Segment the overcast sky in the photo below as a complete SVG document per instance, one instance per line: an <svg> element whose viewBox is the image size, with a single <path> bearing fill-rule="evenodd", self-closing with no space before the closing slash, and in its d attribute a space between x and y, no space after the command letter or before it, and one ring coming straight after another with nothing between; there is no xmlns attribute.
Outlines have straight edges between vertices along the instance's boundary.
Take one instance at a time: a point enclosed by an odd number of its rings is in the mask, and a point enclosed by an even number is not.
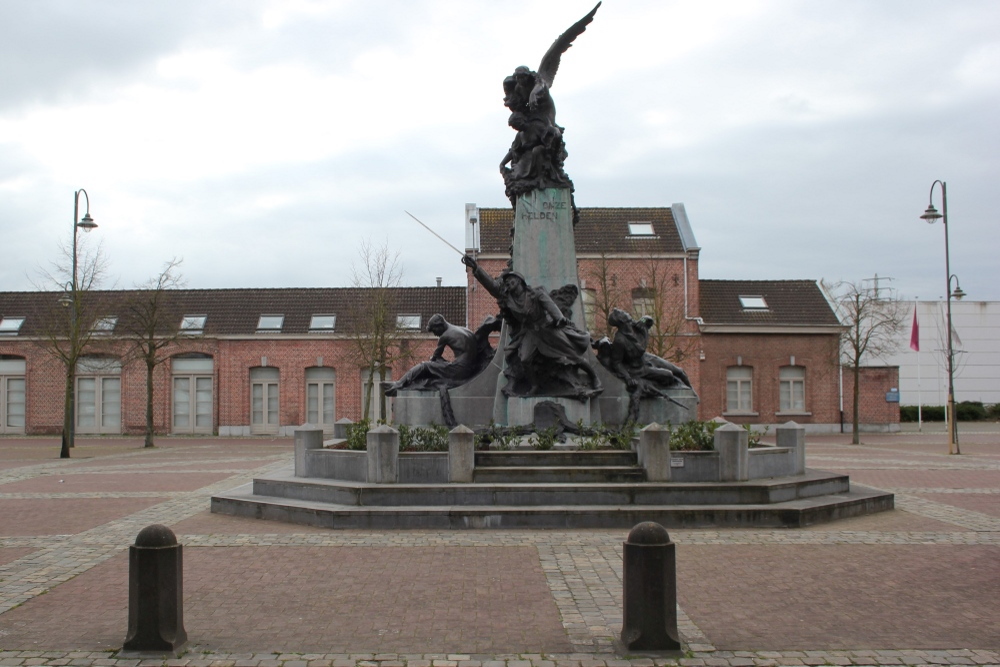
<svg viewBox="0 0 1000 667"><path fill-rule="evenodd" d="M72 235L73 191L85 187L97 228L86 242L101 241L110 262L111 286L128 288L155 275L166 260L179 256L188 288L348 286L360 242L366 237L399 250L407 285L465 284L459 257L404 214L409 210L458 247L464 247L463 205L508 206L497 167L511 141L501 82L519 64L535 69L553 39L592 7L590 0L426 0L169 0L0 0L0 290L27 290ZM580 206L666 206L683 201L701 249L702 278L858 280L890 276L903 298L939 299L945 292L944 227L920 221L935 178L947 181L952 268L971 300L1000 300L1000 3L994 0L732 1L606 0L589 28L565 55L552 90L570 154L566 164Z"/></svg>

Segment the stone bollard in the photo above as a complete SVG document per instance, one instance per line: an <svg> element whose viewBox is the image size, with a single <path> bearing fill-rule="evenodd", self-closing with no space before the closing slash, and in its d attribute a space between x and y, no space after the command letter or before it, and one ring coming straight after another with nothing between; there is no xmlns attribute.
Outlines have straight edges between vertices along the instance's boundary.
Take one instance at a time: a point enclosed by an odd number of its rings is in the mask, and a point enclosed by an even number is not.
<svg viewBox="0 0 1000 667"><path fill-rule="evenodd" d="M675 546L664 527L654 522L643 522L633 527L624 544L623 565L623 624L620 638L626 650L649 651L679 651L681 647L677 625L676 580L676 559Z"/></svg>
<svg viewBox="0 0 1000 667"><path fill-rule="evenodd" d="M638 458L640 465L646 470L646 481L653 482L670 482L671 476L669 439L670 441L670 432L669 428L656 423L652 423L641 429L639 437Z"/></svg>
<svg viewBox="0 0 1000 667"><path fill-rule="evenodd" d="M449 481L453 483L472 483L475 465L475 432L463 425L459 425L449 432L449 448L448 452L449 474Z"/></svg>
<svg viewBox="0 0 1000 667"><path fill-rule="evenodd" d="M728 422L714 431L714 443L715 449L719 454L720 481L724 482L737 481L747 481L749 477L749 452L748 445L749 435L746 429Z"/></svg>
<svg viewBox="0 0 1000 667"><path fill-rule="evenodd" d="M182 546L177 543L176 536L168 527L158 524L153 524L141 530L129 550L129 607L127 635L123 647L124 651L174 652L187 642L187 636L183 622Z"/></svg>
<svg viewBox="0 0 1000 667"><path fill-rule="evenodd" d="M341 418L334 423L334 439L347 439L349 430L355 424L349 418Z"/></svg>
<svg viewBox="0 0 1000 667"><path fill-rule="evenodd" d="M793 474L803 474L805 471L805 427L793 421L790 421L785 424L781 425L776 428L776 446L790 448L793 462Z"/></svg>
<svg viewBox="0 0 1000 667"><path fill-rule="evenodd" d="M307 463L307 451L317 449L323 449L323 430L309 424L305 424L294 431L294 477L307 477L311 476Z"/></svg>
<svg viewBox="0 0 1000 667"><path fill-rule="evenodd" d="M388 425L384 424L376 428L369 430L367 434L367 457L368 469L367 482L376 484L397 483L399 478L398 461L399 457L399 432Z"/></svg>

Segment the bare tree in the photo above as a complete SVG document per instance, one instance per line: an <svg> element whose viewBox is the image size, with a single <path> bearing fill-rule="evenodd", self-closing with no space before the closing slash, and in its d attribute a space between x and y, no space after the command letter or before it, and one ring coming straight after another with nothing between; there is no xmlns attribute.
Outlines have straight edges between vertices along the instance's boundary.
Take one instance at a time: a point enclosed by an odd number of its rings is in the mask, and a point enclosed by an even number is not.
<svg viewBox="0 0 1000 667"><path fill-rule="evenodd" d="M697 346L698 338L687 331L688 324L681 303L671 304L667 295L683 290L679 276L669 274L667 265L660 259L650 257L645 259L643 284L643 288L648 295L648 312L634 314L637 316L650 315L654 321L650 334L647 351L664 359L679 363L688 357Z"/></svg>
<svg viewBox="0 0 1000 667"><path fill-rule="evenodd" d="M852 370L853 386L852 444L860 444L859 412L860 402L860 370L865 362L890 354L898 348L899 333L905 327L906 313L904 306L892 289L879 283L889 279L876 277L872 280L839 283L832 289L837 305L838 314L845 329L842 335L841 354L843 364Z"/></svg>
<svg viewBox="0 0 1000 667"><path fill-rule="evenodd" d="M138 286L125 303L125 311L118 327L118 335L125 343L127 360L140 360L146 368L146 410L144 447L154 447L154 372L156 367L168 359L172 350L183 337L180 328L180 319L168 303L168 290L181 288L184 284L178 269L182 260L174 258L165 263L159 275Z"/></svg>
<svg viewBox="0 0 1000 667"><path fill-rule="evenodd" d="M594 262L589 264L589 269L584 277L586 281L587 289L593 291L594 298L593 302L594 316L592 335L597 336L602 328L605 336L611 337L613 333L611 326L607 324L608 317L613 309L620 306L622 299L622 291L618 284L618 279L606 253L602 251L598 258ZM586 325L591 328L589 321Z"/></svg>
<svg viewBox="0 0 1000 667"><path fill-rule="evenodd" d="M49 308L41 314L41 335L37 342L65 368L64 413L61 440L60 458L70 458L70 450L75 444L75 391L77 363L91 345L95 335L100 333L97 324L107 315L106 306L95 292L104 280L108 263L100 244L92 246L79 242L75 256L73 246L60 246L62 259L54 263L49 270L40 270L37 286L42 291L51 291L53 295Z"/></svg>
<svg viewBox="0 0 1000 667"><path fill-rule="evenodd" d="M352 318L354 322L352 334L355 356L361 367L367 370L363 391L363 418L368 419L371 413L372 400L377 396L383 416L387 415L385 395L381 388L375 386L375 379L387 380L390 369L398 362L405 362L410 356L397 320L398 308L397 289L402 283L402 269L399 262L399 252L390 250L388 242L376 246L369 238L361 242L359 262L352 266L352 287L366 290Z"/></svg>

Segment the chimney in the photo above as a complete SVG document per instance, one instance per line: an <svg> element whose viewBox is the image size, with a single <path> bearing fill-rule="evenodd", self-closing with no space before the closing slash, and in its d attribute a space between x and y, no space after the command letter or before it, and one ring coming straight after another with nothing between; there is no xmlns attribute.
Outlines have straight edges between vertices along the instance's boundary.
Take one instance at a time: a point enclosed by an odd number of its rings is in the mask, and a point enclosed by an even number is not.
<svg viewBox="0 0 1000 667"><path fill-rule="evenodd" d="M442 277L437 277L436 280L436 284L439 289L442 285Z"/></svg>

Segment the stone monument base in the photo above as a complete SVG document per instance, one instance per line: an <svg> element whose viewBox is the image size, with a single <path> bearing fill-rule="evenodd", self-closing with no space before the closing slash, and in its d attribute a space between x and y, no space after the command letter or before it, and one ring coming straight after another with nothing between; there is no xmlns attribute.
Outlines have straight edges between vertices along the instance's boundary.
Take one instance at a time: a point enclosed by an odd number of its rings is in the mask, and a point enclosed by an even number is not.
<svg viewBox="0 0 1000 667"><path fill-rule="evenodd" d="M563 407L569 421L573 423L581 423L585 426L589 426L596 421L599 421L599 417L595 420L591 409L596 409L597 405L592 405L592 401L588 399L582 401L568 398L539 396L535 397L507 397L507 426L521 426L533 424L535 406L543 402L550 402L555 403Z"/></svg>

